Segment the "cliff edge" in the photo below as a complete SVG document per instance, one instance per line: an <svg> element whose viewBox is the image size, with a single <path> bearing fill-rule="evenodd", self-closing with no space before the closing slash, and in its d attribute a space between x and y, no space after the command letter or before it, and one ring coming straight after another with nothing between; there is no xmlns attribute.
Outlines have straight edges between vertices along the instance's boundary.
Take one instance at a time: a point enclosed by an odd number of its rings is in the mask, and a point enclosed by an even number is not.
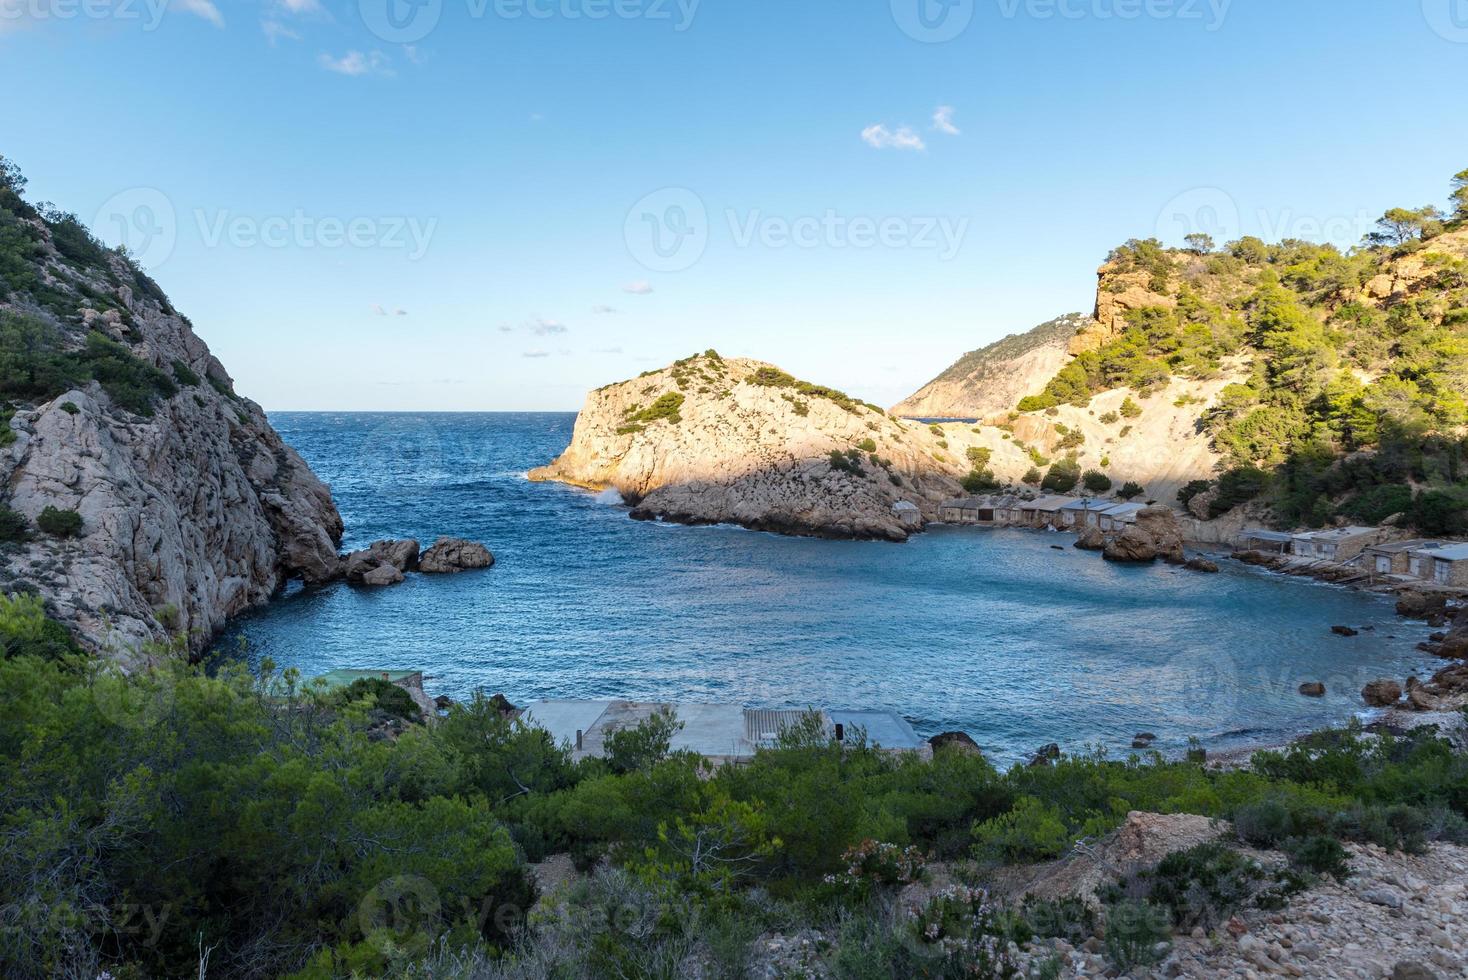
<svg viewBox="0 0 1468 980"><path fill-rule="evenodd" d="M0 519L0 590L40 594L54 617L73 629L82 642L129 665L141 662L143 645L183 634L197 650L232 616L263 603L289 579L324 582L338 575L342 522L327 488L272 428L260 406L236 394L228 372L153 281L124 255L102 247L72 215L34 208L21 197L24 179L0 158Z"/></svg>

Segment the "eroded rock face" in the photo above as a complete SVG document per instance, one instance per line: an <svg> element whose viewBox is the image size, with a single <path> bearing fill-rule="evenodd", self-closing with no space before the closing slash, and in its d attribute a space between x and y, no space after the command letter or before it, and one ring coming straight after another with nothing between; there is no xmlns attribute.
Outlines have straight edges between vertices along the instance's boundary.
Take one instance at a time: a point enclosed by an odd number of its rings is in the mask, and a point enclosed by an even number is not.
<svg viewBox="0 0 1468 980"><path fill-rule="evenodd" d="M61 262L42 226L38 268L53 290L76 299L77 320L56 320L50 312L0 304L0 308L50 324L67 346L81 346L90 327L178 381L177 394L156 401L150 418L118 406L96 382L41 403L19 406L11 425L16 441L0 451L0 480L8 499L0 501L34 521L47 506L80 512L83 527L78 538L60 540L43 535L1 557L5 589L32 588L46 600L52 616L72 628L83 643L128 665L142 661L141 646L182 630L201 648L230 617L265 602L291 577L321 583L337 576L342 523L329 491L273 429L259 406L234 394L229 375L186 321L155 290L134 290L135 273L118 257L105 269L79 269ZM99 313L97 296L116 307Z"/></svg>
<svg viewBox="0 0 1468 980"><path fill-rule="evenodd" d="M395 581L402 581L401 573L411 571L418 567L420 545L415 539L382 540L371 543L367 548L351 552L344 560L343 572L348 581L355 583L364 583L367 575L380 568L389 568L401 574Z"/></svg>
<svg viewBox="0 0 1468 980"><path fill-rule="evenodd" d="M1080 535L1074 546L1080 550L1102 551L1107 547L1106 535L1097 527L1089 525Z"/></svg>
<svg viewBox="0 0 1468 980"><path fill-rule="evenodd" d="M961 447L975 439L967 426L936 434L926 425L904 422L838 393L799 382L762 362L702 355L636 379L593 391L578 418L571 445L554 463L531 472L533 480L556 480L593 489L615 488L634 508L633 517L691 523L733 523L754 529L801 535L903 541L914 530L892 510L903 499L917 506L924 520L936 520L940 503L961 493L959 478L972 468Z"/></svg>
<svg viewBox="0 0 1468 980"><path fill-rule="evenodd" d="M489 568L494 564L494 556L484 545L463 539L444 537L424 552L419 561L419 570L427 574L453 574L465 571Z"/></svg>
<svg viewBox="0 0 1468 980"><path fill-rule="evenodd" d="M1182 564L1187 561L1183 548L1183 534L1175 512L1170 507L1152 506L1138 512L1135 524L1115 535L1106 545L1103 555L1109 561L1139 563L1151 562L1160 558L1171 563Z"/></svg>

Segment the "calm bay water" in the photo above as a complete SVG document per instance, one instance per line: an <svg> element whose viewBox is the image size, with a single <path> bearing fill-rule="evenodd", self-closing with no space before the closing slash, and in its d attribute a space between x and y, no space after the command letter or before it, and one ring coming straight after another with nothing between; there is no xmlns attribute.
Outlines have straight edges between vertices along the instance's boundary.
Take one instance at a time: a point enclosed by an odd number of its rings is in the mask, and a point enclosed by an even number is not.
<svg viewBox="0 0 1468 980"><path fill-rule="evenodd" d="M402 586L376 591L345 586L291 591L283 600L234 624L251 653L313 675L341 667L423 669L430 693L504 692L516 704L547 697L709 701L775 707L883 707L903 713L921 734L964 729L1000 761L1012 761L1049 741L1076 750L1095 743L1122 753L1136 731L1155 731L1163 749L1180 748L1191 735L1216 748L1266 741L1346 719L1360 708L1359 687L1373 677L1423 672L1432 659L1413 649L1428 630L1396 619L1387 601L1327 586L1253 572L1228 561L1216 577L1168 567L1122 567L1070 548L1073 536L1010 530L938 528L905 545L797 540L726 527L688 528L633 522L614 496L526 481L524 471L553 459L570 441L573 414L360 415L277 414L272 422L332 488L347 525L347 548L385 537L462 536L486 542L498 559L492 571L442 577L413 575ZM1325 680L1330 695L1313 701L1295 693L1305 680ZM1329 634L1334 623L1373 628L1350 640Z"/></svg>

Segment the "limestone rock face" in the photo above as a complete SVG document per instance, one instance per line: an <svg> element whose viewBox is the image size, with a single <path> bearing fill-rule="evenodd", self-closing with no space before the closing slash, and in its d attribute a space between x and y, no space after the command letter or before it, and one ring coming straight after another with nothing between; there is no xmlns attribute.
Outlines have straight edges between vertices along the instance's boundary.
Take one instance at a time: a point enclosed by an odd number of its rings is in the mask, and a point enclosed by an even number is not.
<svg viewBox="0 0 1468 980"><path fill-rule="evenodd" d="M81 642L130 666L141 661L143 644L166 639L173 630L185 632L198 649L230 618L266 601L290 578L322 583L338 575L342 523L328 489L273 429L259 406L234 394L229 374L155 286L118 256L108 257L109 268L82 268L62 261L42 224L36 268L54 292L76 302L75 319L61 317L59 300L43 310L0 301L0 309L45 323L68 349L83 345L89 329L125 346L131 354L177 380L177 394L155 401L151 418L119 406L96 381L43 402L19 406L10 424L16 439L0 453L0 502L33 521L47 506L78 511L83 521L79 537L62 540L39 534L0 557L0 589L32 588L46 600L50 614L74 630Z"/></svg>
<svg viewBox="0 0 1468 980"><path fill-rule="evenodd" d="M1081 550L1102 551L1107 547L1106 536L1098 527L1088 526L1080 535L1074 546Z"/></svg>
<svg viewBox="0 0 1468 980"><path fill-rule="evenodd" d="M1023 334L1012 335L986 347L966 354L927 385L892 408L893 415L911 418L961 418L984 419L1010 412L1024 396L1039 393L1056 373L1069 362L1068 345L1080 330L1091 323L1090 317L1077 313L1056 318Z"/></svg>
<svg viewBox="0 0 1468 980"><path fill-rule="evenodd" d="M1186 562L1183 547L1183 533L1175 512L1170 507L1150 506L1138 512L1135 523L1114 536L1106 545L1103 555L1109 561L1141 563L1150 562L1160 558L1171 563L1181 564Z"/></svg>
<svg viewBox="0 0 1468 980"><path fill-rule="evenodd" d="M800 382L768 364L744 359L723 359L711 352L591 393L578 418L571 445L555 462L531 472L531 480L555 480L593 489L615 488L634 507L633 517L691 523L729 523L781 533L839 538L905 540L914 529L892 509L903 499L917 506L924 520L936 520L940 503L960 493L959 477L970 470L964 447L979 444L969 427L954 425L936 434L926 425L901 421L832 390Z"/></svg>
<svg viewBox="0 0 1468 980"><path fill-rule="evenodd" d="M430 574L452 574L469 570L489 568L494 564L494 556L484 545L462 539L443 537L424 552L419 561L419 571Z"/></svg>

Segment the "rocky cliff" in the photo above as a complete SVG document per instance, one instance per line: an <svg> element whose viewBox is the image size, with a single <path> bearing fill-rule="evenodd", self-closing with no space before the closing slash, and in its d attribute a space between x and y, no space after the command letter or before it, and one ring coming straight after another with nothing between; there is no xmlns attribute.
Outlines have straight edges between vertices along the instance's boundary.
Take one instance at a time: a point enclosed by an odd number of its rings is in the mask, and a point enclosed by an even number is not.
<svg viewBox="0 0 1468 980"><path fill-rule="evenodd" d="M920 424L904 422L834 390L802 382L766 363L743 359L725 359L711 352L591 393L578 418L570 447L554 463L530 473L532 479L561 481L593 489L614 488L635 508L633 516L662 518L687 523L730 522L757 529L826 537L904 540L914 528L894 513L893 504L909 500L926 517L935 518L939 504L959 491L958 478L970 468L962 447Z"/></svg>
<svg viewBox="0 0 1468 980"><path fill-rule="evenodd" d="M37 211L20 197L23 181L8 167L0 181L0 417L0 514L7 529L0 550L0 589L39 592L54 615L88 645L129 664L140 662L145 644L184 634L196 650L230 617L264 602L291 577L320 582L338 575L342 523L328 490L272 428L260 406L236 394L228 372L155 284L125 257L101 247L71 215Z"/></svg>
<svg viewBox="0 0 1468 980"><path fill-rule="evenodd" d="M985 419L1008 412L1025 396L1038 392L1069 360L1068 346L1081 330L1091 323L1090 317L1077 313L1059 317L1024 333L1011 335L987 347L967 353L921 389L891 409L893 415L911 418L960 418Z"/></svg>

